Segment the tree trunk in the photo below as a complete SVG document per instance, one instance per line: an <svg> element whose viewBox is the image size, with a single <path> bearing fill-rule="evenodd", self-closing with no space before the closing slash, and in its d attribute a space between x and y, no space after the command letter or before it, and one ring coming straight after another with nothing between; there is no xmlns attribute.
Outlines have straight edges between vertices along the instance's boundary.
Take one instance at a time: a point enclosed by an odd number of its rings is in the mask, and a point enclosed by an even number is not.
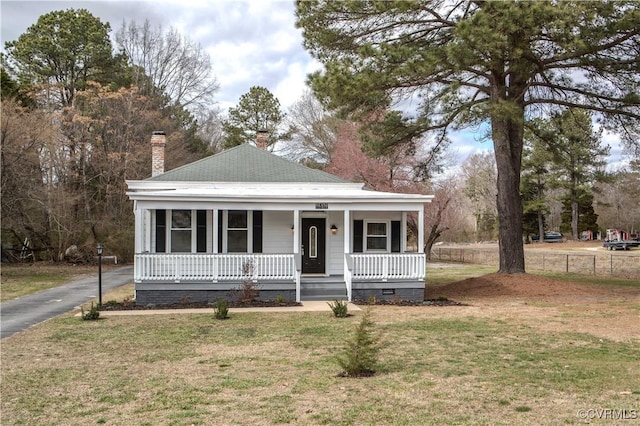
<svg viewBox="0 0 640 426"><path fill-rule="evenodd" d="M444 231L448 230L450 228L446 227L438 230L438 225L434 224L432 227L424 246L424 251L426 256L426 260L429 261L431 260L431 251L434 244Z"/></svg>
<svg viewBox="0 0 640 426"><path fill-rule="evenodd" d="M571 218L572 236L573 240L579 240L578 229L579 207L576 193L572 194L571 209Z"/></svg>
<svg viewBox="0 0 640 426"><path fill-rule="evenodd" d="M537 216L538 214L538 226L539 238L539 242L544 242L544 216L542 211L538 211Z"/></svg>
<svg viewBox="0 0 640 426"><path fill-rule="evenodd" d="M497 205L499 225L499 273L525 273L524 250L522 236L522 227L523 217L520 190L520 177L523 140L523 125L516 120L507 118L493 116L492 121L492 135L497 167Z"/></svg>

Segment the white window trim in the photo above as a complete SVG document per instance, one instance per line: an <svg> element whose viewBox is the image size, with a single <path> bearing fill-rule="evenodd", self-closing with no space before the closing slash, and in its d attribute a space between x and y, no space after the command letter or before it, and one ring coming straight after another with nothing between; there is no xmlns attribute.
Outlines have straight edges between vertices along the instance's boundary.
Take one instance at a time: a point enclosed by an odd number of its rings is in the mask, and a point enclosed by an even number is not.
<svg viewBox="0 0 640 426"><path fill-rule="evenodd" d="M190 217L191 221L191 249L190 253L197 253L197 237L196 220L197 210L191 209L166 209L165 211L166 215L167 231L165 236L166 240L165 241L166 253L172 253L171 236L173 230L184 230L189 228L173 228L172 223L172 212L175 210L184 210L191 211Z"/></svg>
<svg viewBox="0 0 640 426"><path fill-rule="evenodd" d="M247 212L247 253L253 253L253 210L240 210ZM228 229L229 231L228 222L228 210L223 210L223 225L222 230L223 234L222 236L223 248L222 253L228 253ZM230 228L233 230L241 230L245 228Z"/></svg>
<svg viewBox="0 0 640 426"><path fill-rule="evenodd" d="M369 220L363 220L363 252L376 253L391 253L391 234L390 236L391 228L391 220L386 220L373 219ZM369 236L367 232L369 223L384 223L386 226L386 236L385 234L386 242L386 249L368 249L368 238ZM382 237L380 236L372 236L373 237Z"/></svg>

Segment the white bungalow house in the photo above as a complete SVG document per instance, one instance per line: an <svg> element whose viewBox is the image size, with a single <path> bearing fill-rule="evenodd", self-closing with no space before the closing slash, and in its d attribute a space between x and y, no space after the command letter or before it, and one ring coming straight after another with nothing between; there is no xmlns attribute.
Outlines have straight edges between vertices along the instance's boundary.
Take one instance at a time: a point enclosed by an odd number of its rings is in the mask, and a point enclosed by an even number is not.
<svg viewBox="0 0 640 426"><path fill-rule="evenodd" d="M428 195L379 192L364 189L363 184L347 182L330 174L300 165L248 144L244 144L167 172L163 172L165 135L155 131L151 139L153 163L152 178L127 181L129 198L134 201L135 225L135 296L137 305L177 303L187 297L192 301L215 301L218 297L230 298L243 282L250 280L259 288L259 299L275 299L280 296L288 300L302 301L311 299L330 300L337 298L366 300L372 296L382 299L424 300L425 272L423 206L434 197ZM418 252L407 251L407 214L418 213Z"/></svg>

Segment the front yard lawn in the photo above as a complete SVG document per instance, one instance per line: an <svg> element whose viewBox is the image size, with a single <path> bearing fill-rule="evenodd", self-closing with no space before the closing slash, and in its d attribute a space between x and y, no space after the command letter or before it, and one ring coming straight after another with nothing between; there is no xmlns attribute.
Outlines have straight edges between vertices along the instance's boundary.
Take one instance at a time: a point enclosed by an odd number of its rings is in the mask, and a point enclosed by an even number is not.
<svg viewBox="0 0 640 426"><path fill-rule="evenodd" d="M597 327L585 329L585 308L549 302L539 305L503 300L497 305L478 300L468 306L444 307L373 306L374 330L384 342L376 375L357 379L337 377L341 370L333 359L360 320L361 312L340 320L327 313L235 313L228 321L215 320L213 314L187 314L113 317L85 322L70 313L2 341L1 425L34 424L78 425L85 424L189 425L194 424L318 424L341 425L377 424L400 425L433 424L581 424L583 409L637 410L640 406L640 341L637 331L620 331L621 339L599 336ZM616 325L610 316L638 318L638 300L621 300L614 302L593 302L588 311L589 321Z"/></svg>

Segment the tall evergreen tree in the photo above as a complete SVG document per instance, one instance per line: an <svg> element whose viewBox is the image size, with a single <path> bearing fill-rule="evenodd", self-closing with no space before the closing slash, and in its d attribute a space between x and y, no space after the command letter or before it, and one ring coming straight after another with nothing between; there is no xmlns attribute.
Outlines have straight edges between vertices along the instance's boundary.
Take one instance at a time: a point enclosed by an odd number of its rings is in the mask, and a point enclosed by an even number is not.
<svg viewBox="0 0 640 426"><path fill-rule="evenodd" d="M286 114L281 110L279 101L270 91L263 87L255 86L250 88L249 92L242 95L237 108L229 108L229 118L222 124L226 135L223 146L227 148L239 145L243 143L255 143L259 131L267 131L267 145L271 146L280 140L288 140L291 132L283 132L281 128Z"/></svg>
<svg viewBox="0 0 640 426"><path fill-rule="evenodd" d="M593 207L594 201L594 195L591 191L583 190L578 191L577 196L567 195L563 201L563 209L561 213L561 231L573 233L574 214L575 208L573 205L577 203L578 216L576 221L577 237L579 239L583 231L591 231L595 236L599 228L597 223L598 217Z"/></svg>
<svg viewBox="0 0 640 426"><path fill-rule="evenodd" d="M57 101L61 107L72 105L76 91L84 89L89 80L107 84L113 82L117 74L122 72L121 63L113 56L111 43L109 37L110 25L102 22L85 9L70 9L63 11L56 11L40 16L36 24L32 25L16 40L5 44L9 60L17 72L22 84L37 86L43 85L54 88L51 93L57 94Z"/></svg>
<svg viewBox="0 0 640 426"><path fill-rule="evenodd" d="M489 121L498 170L497 195L499 230L500 273L525 272L522 236L522 206L520 194L520 178L525 118L559 107L576 107L596 111L607 118L604 123L624 132L634 120L640 119L640 84L637 77L640 66L640 5L634 1L482 1L466 0L447 2L438 0L408 1L358 1L340 2L324 1L296 1L297 24L303 31L305 47L324 65L324 71L311 75L311 84L317 96L330 108L340 108L343 113L357 113L364 118L410 99L420 103L413 116L390 113L386 132L376 132L381 137L369 143L383 147L426 132L443 133Z"/></svg>
<svg viewBox="0 0 640 426"><path fill-rule="evenodd" d="M521 189L523 205L523 231L527 234L536 234L540 236L540 241L544 241L545 223L545 214L549 212L547 197L547 190L556 185L556 176L551 172L553 156L547 146L546 141L537 135L542 127L544 122L540 120L534 120L525 131L521 184Z"/></svg>
<svg viewBox="0 0 640 426"><path fill-rule="evenodd" d="M553 117L549 122L549 128L545 136L548 147L553 156L553 166L559 177L559 186L565 189L571 206L571 214L570 227L573 239L579 239L579 231L580 204L586 198L593 200L592 192L595 183L608 180L604 168L610 150L609 146L602 146L601 133L594 131L590 114L580 110L568 109Z"/></svg>

